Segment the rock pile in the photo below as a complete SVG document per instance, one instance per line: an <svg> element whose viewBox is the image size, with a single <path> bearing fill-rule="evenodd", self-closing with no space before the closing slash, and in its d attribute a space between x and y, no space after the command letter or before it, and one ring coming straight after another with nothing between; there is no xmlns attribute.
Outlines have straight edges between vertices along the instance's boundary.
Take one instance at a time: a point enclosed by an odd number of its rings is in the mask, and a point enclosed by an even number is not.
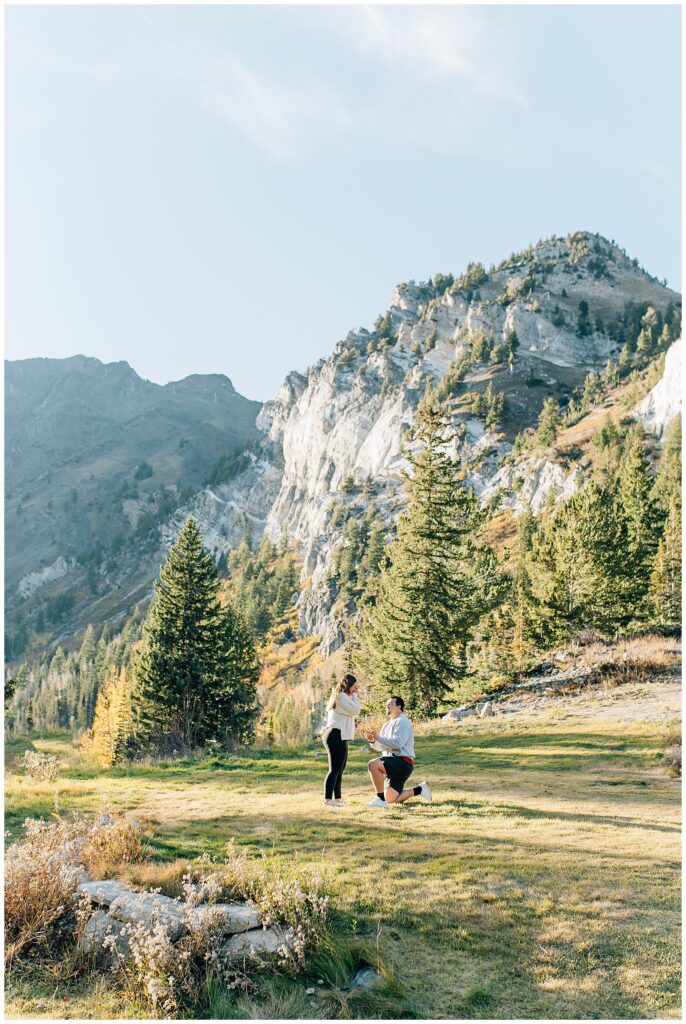
<svg viewBox="0 0 686 1024"><path fill-rule="evenodd" d="M86 924L81 941L81 950L92 955L104 966L111 966L118 956L125 959L131 952L129 934L130 927L143 923L148 929L161 924L172 942L176 942L186 934L210 926L222 943L220 952L225 956L244 957L253 954L275 953L287 943L287 937L275 928L262 928L258 910L248 903L223 903L203 904L190 908L176 900L158 893L136 892L119 882L109 880L82 882L77 889L77 896L86 897L94 909ZM111 950L105 940L109 936L113 936L116 950Z"/></svg>
<svg viewBox="0 0 686 1024"><path fill-rule="evenodd" d="M102 966L111 967L120 959L126 959L131 953L130 930L141 924L150 929L161 925L174 944L186 934L210 928L220 944L220 955L239 958L252 955L275 953L291 944L289 937L276 927L267 928L261 924L259 912L255 906L247 902L227 903L200 903L190 906L159 893L136 891L116 880L92 880L84 864L80 862L85 837L66 842L53 856L53 861L72 873L77 884L76 896L87 902L91 910L80 939L80 948ZM93 828L106 829L116 823L110 815L102 814L94 823Z"/></svg>

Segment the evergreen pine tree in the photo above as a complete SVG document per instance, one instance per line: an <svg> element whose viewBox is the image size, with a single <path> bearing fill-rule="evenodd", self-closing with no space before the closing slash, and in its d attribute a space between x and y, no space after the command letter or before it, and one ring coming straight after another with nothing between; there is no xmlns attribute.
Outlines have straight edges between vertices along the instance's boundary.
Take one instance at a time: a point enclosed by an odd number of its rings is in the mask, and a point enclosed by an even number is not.
<svg viewBox="0 0 686 1024"><path fill-rule="evenodd" d="M512 620L512 636L511 645L513 664L517 671L522 671L535 647L534 634L534 616L532 612L534 601L529 570L529 562L535 528L535 520L528 505L520 514L517 521L517 541L516 558L512 584L511 614Z"/></svg>
<svg viewBox="0 0 686 1024"><path fill-rule="evenodd" d="M540 444L547 447L553 444L557 436L560 424L559 405L553 397L546 398L539 416L537 432L537 439Z"/></svg>
<svg viewBox="0 0 686 1024"><path fill-rule="evenodd" d="M142 649L135 665L135 708L140 734L160 738L177 736L188 749L211 738L225 737L235 727L240 735L246 732L246 711L242 697L235 695L240 679L235 675L241 665L249 690L253 672L246 667L244 655L231 649L230 637L235 634L239 647L243 642L243 624L227 615L220 604L218 575L212 556L204 549L199 529L191 516L184 524L155 585L155 597L145 625ZM234 720L231 700L235 696L238 701Z"/></svg>
<svg viewBox="0 0 686 1024"><path fill-rule="evenodd" d="M676 501L677 505L681 509L681 480L682 464L681 415L677 414L671 422L665 431L661 456L656 475L652 492L653 499L664 512L668 509L672 501Z"/></svg>
<svg viewBox="0 0 686 1024"><path fill-rule="evenodd" d="M659 513L652 495L653 483L641 433L637 430L629 443L620 470L619 492L622 509L627 525L627 548L624 554L631 564L634 575L637 597L646 593L651 564L656 552L659 536Z"/></svg>
<svg viewBox="0 0 686 1024"><path fill-rule="evenodd" d="M656 552L650 584L649 595L656 623L662 627L674 629L681 626L682 576L682 550L681 539L682 527L680 506L674 498L670 504L662 535Z"/></svg>
<svg viewBox="0 0 686 1024"><path fill-rule="evenodd" d="M209 736L222 740L226 745L234 739L244 744L254 740L254 725L259 709L257 700L256 685L259 674L259 664L253 636L243 616L227 599L221 608L219 620L218 675L217 684L205 710L205 727Z"/></svg>
<svg viewBox="0 0 686 1024"><path fill-rule="evenodd" d="M370 527L367 545L358 567L357 576L358 587L363 588L364 592L363 599L374 597L378 591L379 576L382 569L386 564L386 546L385 527L376 515Z"/></svg>
<svg viewBox="0 0 686 1024"><path fill-rule="evenodd" d="M95 633L93 625L89 623L84 633L79 654L79 662L83 665L87 665L93 662L95 655Z"/></svg>
<svg viewBox="0 0 686 1024"><path fill-rule="evenodd" d="M604 636L613 636L632 619L634 608L631 600L634 586L633 570L626 557L627 529L624 517L611 493L592 483L565 501L558 503L546 517L539 532L534 534L531 560L530 577L536 615L534 630L538 644L545 648L568 639L588 627Z"/></svg>
<svg viewBox="0 0 686 1024"><path fill-rule="evenodd" d="M669 326L666 322L662 329L658 344L660 351L666 351L672 343L672 335Z"/></svg>
<svg viewBox="0 0 686 1024"><path fill-rule="evenodd" d="M441 698L464 671L462 654L478 615L477 600L478 584L473 575L473 541L481 516L476 498L459 483L459 465L452 461L445 450L450 441L450 426L433 391L429 389L417 415L417 437L422 446L419 453L409 457L412 472L405 475L410 497L407 513L399 518L397 536L389 548L390 566L382 572L377 602L366 615L362 630L362 656L379 699L394 690L400 692L410 709L427 716L434 714Z"/></svg>

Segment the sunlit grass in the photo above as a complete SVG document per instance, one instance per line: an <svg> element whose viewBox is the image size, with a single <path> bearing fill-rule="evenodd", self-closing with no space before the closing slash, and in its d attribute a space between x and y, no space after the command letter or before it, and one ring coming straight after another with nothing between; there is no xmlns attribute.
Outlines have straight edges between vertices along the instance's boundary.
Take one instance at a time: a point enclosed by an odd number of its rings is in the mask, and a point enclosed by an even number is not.
<svg viewBox="0 0 686 1024"><path fill-rule="evenodd" d="M527 723L515 716L418 730L416 778L430 778L436 800L374 813L363 805L371 797L362 743L353 744L346 779L346 807L333 810L320 805L325 762L317 743L297 751L252 751L231 756L102 770L80 757L63 739L34 740L35 748L59 754L67 764L58 785L62 814L109 806L125 810L145 826L149 851L162 862L156 881L174 891L182 859L206 853L219 857L230 839L247 852L269 852L277 864L327 868L336 891L336 936L377 949L396 986L354 997L341 984L354 962L331 951L332 974L321 987L315 974L326 974L324 958L308 981L272 980L255 996L215 993L217 1016L378 1017L677 1018L680 1013L680 785L660 768L665 726L655 711L662 701L660 683L642 687L646 716L623 721L621 703L599 719L590 700L587 713L561 718L555 709ZM7 825L16 835L25 816L52 813L56 788L10 773L6 785ZM14 1012L50 1016L38 1003L48 997L20 988L11 993ZM131 882L155 884L155 868L131 867ZM87 995L79 994L73 1009L88 1010ZM65 1010L59 984L52 1009ZM316 998L304 996L308 984L317 988ZM102 1016L129 1014L116 1006Z"/></svg>

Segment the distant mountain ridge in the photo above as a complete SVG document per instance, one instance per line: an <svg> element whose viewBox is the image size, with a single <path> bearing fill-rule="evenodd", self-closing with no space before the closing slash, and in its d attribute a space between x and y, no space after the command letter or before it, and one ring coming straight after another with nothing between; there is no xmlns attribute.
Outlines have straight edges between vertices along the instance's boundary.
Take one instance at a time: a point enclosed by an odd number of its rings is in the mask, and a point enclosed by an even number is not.
<svg viewBox="0 0 686 1024"><path fill-rule="evenodd" d="M429 381L442 389L451 412L468 481L484 499L493 500L510 486L515 474L498 474L518 432L535 423L546 396L565 405L588 373L620 359L628 321L645 307L662 321L681 304L680 296L646 273L618 247L597 235L582 233L548 239L487 269L473 263L460 278L438 274L430 282L401 284L373 329L353 331L305 374L291 372L274 400L262 406L239 397L225 377L192 377L165 388L142 381L125 362L103 366L96 360L28 360L7 365L7 604L11 630L31 632L43 625L47 636L66 640L88 622L108 622L148 595L160 561L184 518L191 512L199 521L207 544L218 556L247 536L256 543L264 533L276 540L285 532L303 557L303 587L297 600L302 632L321 635L324 651L333 650L342 640L338 617L344 609L331 572L346 521L361 517L371 501L390 530L402 505L401 470L418 403ZM489 394L502 394L506 406L495 423L474 412L474 398ZM538 467L542 480L562 494L567 480Z"/></svg>
<svg viewBox="0 0 686 1024"><path fill-rule="evenodd" d="M126 362L105 364L91 357L77 356L66 359L33 359L5 362L6 411L5 433L6 587L8 609L16 618L22 600L65 576L82 576L83 596L74 597L74 605L96 602L119 562L132 582L143 571L146 589L158 565L158 541L150 545L148 533L179 503L203 486L219 461L242 453L258 437L256 419L262 405L238 395L229 379L221 375L195 375L163 386L141 379ZM135 552L127 551L135 534Z"/></svg>

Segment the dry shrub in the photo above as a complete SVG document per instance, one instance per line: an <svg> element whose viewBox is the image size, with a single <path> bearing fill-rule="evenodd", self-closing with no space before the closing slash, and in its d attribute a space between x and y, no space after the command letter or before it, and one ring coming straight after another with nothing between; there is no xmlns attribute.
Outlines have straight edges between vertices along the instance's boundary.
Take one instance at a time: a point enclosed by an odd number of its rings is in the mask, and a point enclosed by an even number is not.
<svg viewBox="0 0 686 1024"><path fill-rule="evenodd" d="M73 837L73 830L61 821L48 823L28 819L25 823L25 840L11 844L6 851L4 889L5 913L5 959L8 963L29 945L46 944L51 937L53 926L69 908L78 882L77 872L61 855L61 851Z"/></svg>
<svg viewBox="0 0 686 1024"><path fill-rule="evenodd" d="M280 926L285 932L285 943L278 955L282 965L291 970L298 970L304 966L308 953L317 946L327 926L329 899L322 876L300 871L290 877L284 877L266 855L259 859L251 859L237 852L233 839L226 847L226 863L222 872L224 883L233 896L252 900L258 906L263 924Z"/></svg>
<svg viewBox="0 0 686 1024"><path fill-rule="evenodd" d="M173 943L168 929L162 922L153 920L152 925L142 922L127 925L121 930L130 943L131 956L125 959L118 951L115 937L106 938L104 944L113 952L119 972L126 980L129 990L143 1001L152 1017L171 1019L191 1015L201 1008L202 993L207 991L212 982L218 982L225 988L250 989L252 985L241 966L221 953L225 937L219 920L204 914L201 926L196 915L192 919L192 931ZM212 903L219 899L225 889L222 877L206 854L192 865L186 864L186 870L181 879L182 905L190 913L201 904Z"/></svg>
<svg viewBox="0 0 686 1024"><path fill-rule="evenodd" d="M667 770L669 774L675 777L681 777L682 771L682 734L680 728L675 724L667 733L665 737L665 742L666 746L661 763L663 767Z"/></svg>
<svg viewBox="0 0 686 1024"><path fill-rule="evenodd" d="M181 880L183 904L190 912L201 903L211 903L223 897L254 901L260 911L263 925L280 927L285 941L276 955L245 957L239 962L226 956L221 949L225 940L220 923L207 914L200 928L195 917L192 932L174 944L162 923L128 925L124 930L131 945L131 958L118 958L119 968L125 977L130 991L144 1001L151 1016L166 1019L192 1015L202 1009L202 998L215 982L225 989L254 989L254 984L245 972L248 966L252 973L263 968L277 968L293 974L303 967L308 952L320 942L327 921L329 897L322 892L320 879L303 875L283 878L268 858L250 859L238 854L232 842L227 847L227 863L215 863L207 854L186 867ZM115 939L108 943L116 954Z"/></svg>
<svg viewBox="0 0 686 1024"><path fill-rule="evenodd" d="M662 764L672 776L680 778L682 774L682 746L680 742L679 744L667 747L663 755Z"/></svg>
<svg viewBox="0 0 686 1024"><path fill-rule="evenodd" d="M144 855L140 837L140 830L126 819L112 819L105 827L91 828L86 834L81 851L81 860L92 877L100 879L108 877L117 866L124 864L132 864L140 862Z"/></svg>
<svg viewBox="0 0 686 1024"><path fill-rule="evenodd" d="M596 640L555 654L556 669L563 673L569 673L569 678L558 682L552 679L550 685L570 693L590 684L602 684L609 687L632 683L642 683L674 673L678 670L681 660L681 645L678 640L651 634L622 640L612 643Z"/></svg>
<svg viewBox="0 0 686 1024"><path fill-rule="evenodd" d="M49 782L55 781L58 777L61 765L57 757L53 755L36 751L27 750L24 754L21 764L28 776L38 781Z"/></svg>
<svg viewBox="0 0 686 1024"><path fill-rule="evenodd" d="M196 1011L204 1010L202 1004L203 994L214 980L224 988L251 990L254 986L240 965L222 954L221 948L224 937L212 923L197 928L174 943L171 939L168 929L159 921L154 921L151 926L142 922L127 925L121 930L130 943L131 956L125 959L118 953L114 936L105 939L104 944L110 948L117 958L115 968L125 979L129 993L141 999L152 1017L170 1019L194 1016Z"/></svg>
<svg viewBox="0 0 686 1024"><path fill-rule="evenodd" d="M80 878L79 865L84 865L92 876L102 879L115 863L140 859L142 852L138 831L129 822L103 814L93 820L83 819L67 822L58 817L53 821L26 819L24 824L25 838L10 845L5 853L5 919L6 959L12 959L29 945L45 945L51 940L54 924L74 909L73 897Z"/></svg>
<svg viewBox="0 0 686 1024"><path fill-rule="evenodd" d="M189 862L185 860L179 860L164 864L144 861L119 865L117 872L117 878L127 885L138 890L146 890L155 887L162 893L173 898L183 897L183 885L184 877L189 868Z"/></svg>

